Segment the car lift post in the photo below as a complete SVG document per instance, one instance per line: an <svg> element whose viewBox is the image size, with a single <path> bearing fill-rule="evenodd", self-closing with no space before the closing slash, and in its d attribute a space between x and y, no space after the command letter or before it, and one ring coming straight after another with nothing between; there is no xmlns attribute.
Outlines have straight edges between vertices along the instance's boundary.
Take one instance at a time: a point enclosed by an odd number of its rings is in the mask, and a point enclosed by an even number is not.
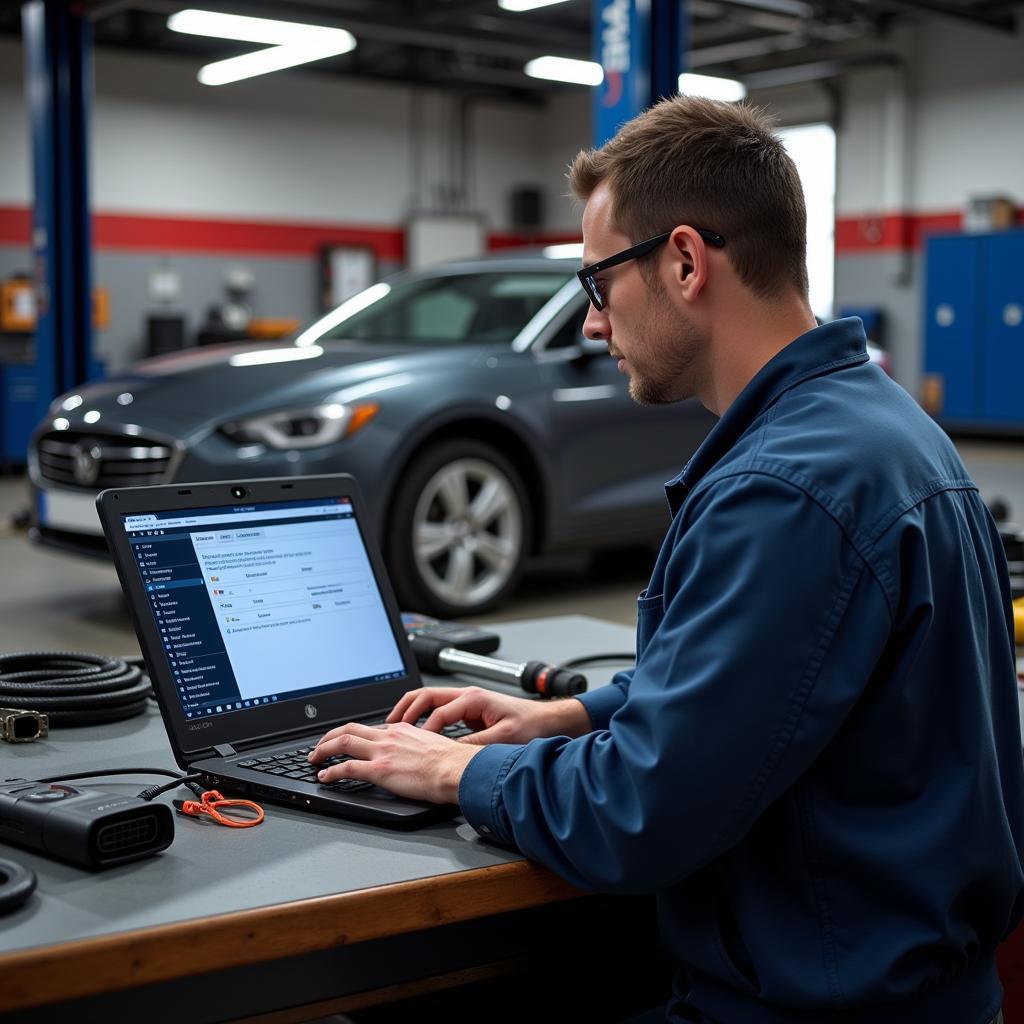
<svg viewBox="0 0 1024 1024"><path fill-rule="evenodd" d="M91 265L91 225L88 201L88 117L91 86L91 28L82 6L59 0L32 0L22 6L22 18L26 92L31 126L34 195L32 229L33 271L37 303L35 346L38 418L43 418L53 397L101 373L101 367L92 358Z"/></svg>
<svg viewBox="0 0 1024 1024"><path fill-rule="evenodd" d="M592 33L594 58L604 69L604 80L592 92L593 145L598 148L611 138L623 124L662 98L678 93L678 76L685 66L689 32L688 0L593 0Z"/></svg>

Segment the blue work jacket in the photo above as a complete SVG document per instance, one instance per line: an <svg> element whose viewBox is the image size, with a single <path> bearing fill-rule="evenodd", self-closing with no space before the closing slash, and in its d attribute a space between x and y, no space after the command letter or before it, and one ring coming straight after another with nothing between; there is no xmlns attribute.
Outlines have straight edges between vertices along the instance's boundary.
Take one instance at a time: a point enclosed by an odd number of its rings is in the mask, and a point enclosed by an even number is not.
<svg viewBox="0 0 1024 1024"><path fill-rule="evenodd" d="M463 814L479 832L511 845L578 886L605 892L657 892L663 942L681 964L670 1019L742 1024L986 1024L1002 1002L992 951L1022 917L1024 792L1009 587L1004 554L991 517L950 441L908 394L867 359L861 321L847 318L810 331L779 352L750 382L667 490L673 519L638 609L637 666L582 699L594 727L586 736L487 746L468 764L459 792Z"/></svg>

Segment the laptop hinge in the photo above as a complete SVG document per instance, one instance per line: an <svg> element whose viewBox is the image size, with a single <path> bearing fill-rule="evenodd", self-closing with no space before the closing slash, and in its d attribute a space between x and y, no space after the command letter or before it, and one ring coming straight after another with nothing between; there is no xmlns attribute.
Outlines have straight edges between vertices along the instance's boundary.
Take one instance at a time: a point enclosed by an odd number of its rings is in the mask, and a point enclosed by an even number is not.
<svg viewBox="0 0 1024 1024"><path fill-rule="evenodd" d="M215 744L213 748L219 757L227 757L235 755L236 753L231 744Z"/></svg>

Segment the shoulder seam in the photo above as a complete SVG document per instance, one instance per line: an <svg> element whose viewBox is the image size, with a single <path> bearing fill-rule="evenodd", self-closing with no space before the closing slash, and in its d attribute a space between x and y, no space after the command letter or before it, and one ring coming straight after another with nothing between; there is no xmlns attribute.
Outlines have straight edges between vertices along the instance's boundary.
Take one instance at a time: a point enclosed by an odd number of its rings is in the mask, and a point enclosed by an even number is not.
<svg viewBox="0 0 1024 1024"><path fill-rule="evenodd" d="M747 475L757 475L772 478L801 491L837 524L847 541L868 568L882 591L891 620L894 620L897 589L895 581L869 536L855 527L847 510L831 495L809 478L782 464L762 459L749 459L742 463L705 476L687 498L692 498L710 488L713 484L732 478Z"/></svg>

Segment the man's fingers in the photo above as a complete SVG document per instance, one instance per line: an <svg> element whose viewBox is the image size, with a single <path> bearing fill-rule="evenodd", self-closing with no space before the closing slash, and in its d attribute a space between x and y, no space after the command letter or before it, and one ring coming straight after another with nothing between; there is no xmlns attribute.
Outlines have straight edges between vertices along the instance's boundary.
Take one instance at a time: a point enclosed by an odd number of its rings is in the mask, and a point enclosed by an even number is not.
<svg viewBox="0 0 1024 1024"><path fill-rule="evenodd" d="M390 724L401 720L405 712L413 702L422 699L425 692L421 689L407 692L401 697L387 717L386 722Z"/></svg>
<svg viewBox="0 0 1024 1024"><path fill-rule="evenodd" d="M428 692L418 695L408 706L400 718L395 720L404 722L410 724L414 724L435 706L437 699L436 695Z"/></svg>
<svg viewBox="0 0 1024 1024"><path fill-rule="evenodd" d="M337 756L348 754L354 757L370 757L369 750L374 741L379 741L383 731L378 727L367 726L359 723L349 723L330 732L323 737L308 757L309 762L316 763L330 756Z"/></svg>
<svg viewBox="0 0 1024 1024"><path fill-rule="evenodd" d="M326 768L318 773L318 780L322 783L335 782L344 779L352 779L360 781L373 781L372 774L374 770L371 761L352 759Z"/></svg>
<svg viewBox="0 0 1024 1024"><path fill-rule="evenodd" d="M496 725L464 736L458 737L457 742L465 744L476 745L484 745L503 741L500 735L500 726Z"/></svg>
<svg viewBox="0 0 1024 1024"><path fill-rule="evenodd" d="M434 710L423 724L422 729L433 732L440 732L444 727L463 720L467 716L474 717L470 703L466 698L458 698Z"/></svg>
<svg viewBox="0 0 1024 1024"><path fill-rule="evenodd" d="M405 693L385 719L388 724L394 724L400 721L404 721L413 724L429 710L438 705L455 699L462 691L452 688L424 688Z"/></svg>

